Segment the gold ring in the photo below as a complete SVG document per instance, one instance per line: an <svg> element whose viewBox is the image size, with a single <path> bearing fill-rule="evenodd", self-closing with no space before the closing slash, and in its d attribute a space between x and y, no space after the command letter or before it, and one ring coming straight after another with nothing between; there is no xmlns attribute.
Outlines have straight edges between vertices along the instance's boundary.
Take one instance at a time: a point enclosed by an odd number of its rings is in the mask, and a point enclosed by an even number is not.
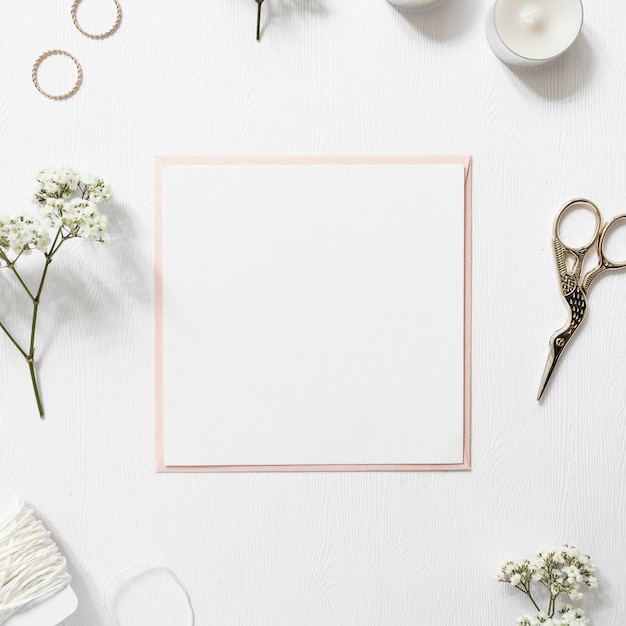
<svg viewBox="0 0 626 626"><path fill-rule="evenodd" d="M32 69L32 79L35 86L40 93L46 97L55 100L64 100L74 95L79 88L82 82L83 74L81 66L75 57L69 53L63 50L48 50L40 55L36 60ZM38 73L39 67L43 60L54 55L61 55L70 58L75 64L77 71L77 78L73 87L66 93L59 95L52 95L43 90L38 81L37 75Z"/></svg>
<svg viewBox="0 0 626 626"><path fill-rule="evenodd" d="M82 0L74 0L71 10L72 21L80 33L91 39L98 40L106 38L112 35L120 26L122 14L120 5L118 0L113 0L116 6L116 20L112 27L107 31L101 34L97 34L95 35L87 32L79 25L76 14L77 8L81 1Z"/></svg>

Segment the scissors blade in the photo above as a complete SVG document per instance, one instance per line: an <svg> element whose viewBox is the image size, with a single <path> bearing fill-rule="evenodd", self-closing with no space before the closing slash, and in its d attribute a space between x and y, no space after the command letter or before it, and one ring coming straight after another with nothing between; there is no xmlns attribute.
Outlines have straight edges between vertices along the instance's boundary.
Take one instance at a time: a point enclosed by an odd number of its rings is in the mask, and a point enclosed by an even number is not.
<svg viewBox="0 0 626 626"><path fill-rule="evenodd" d="M551 348L548 358L544 371L540 384L538 393L537 398L538 402L541 398L549 381L558 361L561 353L560 352L557 356Z"/></svg>

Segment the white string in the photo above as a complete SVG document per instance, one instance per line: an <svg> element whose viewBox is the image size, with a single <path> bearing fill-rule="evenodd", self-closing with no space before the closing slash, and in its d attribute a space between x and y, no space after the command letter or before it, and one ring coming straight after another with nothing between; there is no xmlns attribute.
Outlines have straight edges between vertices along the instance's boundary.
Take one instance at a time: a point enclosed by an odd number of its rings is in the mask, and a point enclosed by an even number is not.
<svg viewBox="0 0 626 626"><path fill-rule="evenodd" d="M55 543L41 521L35 519L34 512L20 501L15 512L0 523L0 624L6 622L8 618L30 602L59 591L70 583L71 577L67 571L65 558L61 556Z"/></svg>
<svg viewBox="0 0 626 626"><path fill-rule="evenodd" d="M126 573L130 571L143 569L143 571L160 570L168 574L182 591L186 600L190 615L190 620L191 626L195 626L195 616L190 597L188 592L180 580L174 572L166 566L148 562L129 566L123 569L116 574L106 583L103 595L103 604L108 621L111 626L118 626L119 622L116 614L114 610L109 610L109 601L108 597L109 589L115 581Z"/></svg>

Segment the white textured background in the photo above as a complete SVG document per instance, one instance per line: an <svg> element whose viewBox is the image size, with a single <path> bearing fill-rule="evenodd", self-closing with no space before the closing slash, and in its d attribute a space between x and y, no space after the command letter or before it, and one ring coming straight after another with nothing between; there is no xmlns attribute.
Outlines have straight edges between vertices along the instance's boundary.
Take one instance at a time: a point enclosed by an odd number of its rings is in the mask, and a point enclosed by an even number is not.
<svg viewBox="0 0 626 626"><path fill-rule="evenodd" d="M582 38L564 59L537 72L517 73L500 64L486 45L483 23L489 0L449 0L428 14L401 13L382 0L266 0L263 43L253 41L256 4L249 0L123 2L124 18L119 32L103 42L87 40L73 28L67 0L2 2L0 49L0 211L8 212L28 206L32 178L42 166L65 163L103 175L113 186L117 202L110 208L112 244L109 248L79 242L54 265L45 296L39 340L40 380L48 415L43 424L36 415L25 362L7 341L1 340L0 475L41 513L68 557L81 607L67 625L106 625L101 599L106 581L123 567L146 560L171 566L189 590L199 624L227 626L512 625L525 602L490 578L497 564L506 556L521 557L556 543L571 542L592 554L598 564L601 588L588 605L595 625L619 623L624 613L626 387L626 275L605 276L592 288L589 320L565 357L542 406L534 398L546 357L548 336L565 321L550 245L551 220L560 204L579 194L595 199L608 217L626 209L625 40L626 11L621 0L588 1ZM399 154L404 153L468 153L474 156L473 412L471 473L156 475L154 469L153 340L153 155L158 154ZM122 624L186 625L182 598L163 576L155 575L119 589L117 608ZM60 46L79 57L86 77L78 94L64 103L45 100L29 79L33 60L43 51ZM83 0L83 25L110 23L110 0ZM17 309L3 281L0 314ZM189 244L202 246L202 234L189 230Z"/></svg>

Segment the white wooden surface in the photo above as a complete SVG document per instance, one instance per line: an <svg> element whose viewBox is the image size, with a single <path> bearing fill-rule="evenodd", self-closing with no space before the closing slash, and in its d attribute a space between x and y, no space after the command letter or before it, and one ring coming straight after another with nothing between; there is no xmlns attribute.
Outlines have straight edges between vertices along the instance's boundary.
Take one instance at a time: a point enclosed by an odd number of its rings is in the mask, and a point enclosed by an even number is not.
<svg viewBox="0 0 626 626"><path fill-rule="evenodd" d="M170 565L188 588L200 625L323 626L509 624L526 608L522 599L490 579L498 563L507 556L521 557L556 543L571 542L592 554L598 564L601 588L588 605L595 624L618 623L626 608L620 570L625 557L626 275L605 276L593 287L587 326L569 350L542 405L534 400L547 353L547 338L565 319L550 246L551 221L559 205L578 194L595 199L608 217L626 209L626 127L623 122L626 12L619 0L587 1L583 37L564 59L535 73L515 73L499 63L485 44L483 22L489 0L449 0L428 14L401 13L382 0L266 0L262 43L253 38L256 5L250 0L124 2L122 28L108 41L88 41L73 28L66 0L2 2L0 49L0 150L1 212L27 207L34 174L43 166L65 163L101 174L115 187L116 203L110 208L112 245L107 248L79 243L54 266L42 312L39 374L48 416L44 424L37 419L25 363L8 342L1 341L0 475L41 513L68 557L81 607L67 625L106 625L101 599L107 579L129 564L148 561ZM154 471L153 356L153 155L158 154L399 154L403 153L468 153L474 156L473 470L467 473L230 475L156 475ZM116 607L122 624L187 624L183 597L165 576L155 574L119 587ZM32 62L43 50L65 47L81 60L86 78L78 94L66 103L45 100L29 81ZM105 26L114 6L107 0L83 0L84 25ZM202 234L189 230L189 245L202 246ZM3 296L0 313L17 308Z"/></svg>

